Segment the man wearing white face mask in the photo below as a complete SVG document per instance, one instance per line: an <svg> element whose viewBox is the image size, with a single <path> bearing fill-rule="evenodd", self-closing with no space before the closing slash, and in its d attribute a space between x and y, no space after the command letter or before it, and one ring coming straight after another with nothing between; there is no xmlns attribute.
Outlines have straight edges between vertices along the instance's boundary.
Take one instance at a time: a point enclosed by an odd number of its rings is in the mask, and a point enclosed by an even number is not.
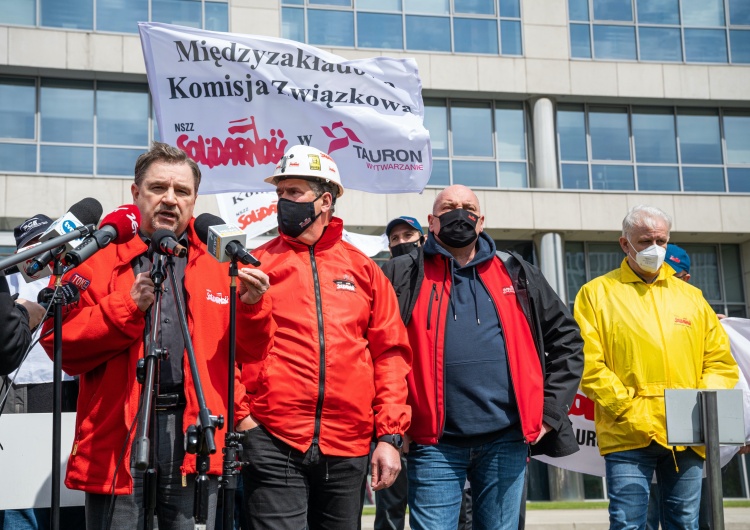
<svg viewBox="0 0 750 530"><path fill-rule="evenodd" d="M599 449L605 459L611 529L645 528L650 481L655 472L660 487L665 529L698 529L698 519L704 449L668 446L663 391L668 388L732 389L738 379L738 368L730 352L729 340L713 310L704 299L700 290L675 277L675 269L663 264L672 223L668 214L654 207L636 206L625 217L620 245L626 256L619 268L584 285L577 295L574 313L584 339L584 371L580 389L596 403L595 418Z"/></svg>

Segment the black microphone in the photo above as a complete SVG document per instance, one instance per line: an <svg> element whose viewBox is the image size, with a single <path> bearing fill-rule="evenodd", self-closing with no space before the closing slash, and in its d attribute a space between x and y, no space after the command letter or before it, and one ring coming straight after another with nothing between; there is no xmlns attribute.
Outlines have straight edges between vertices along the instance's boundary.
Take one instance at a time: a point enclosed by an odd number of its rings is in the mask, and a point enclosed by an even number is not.
<svg viewBox="0 0 750 530"><path fill-rule="evenodd" d="M151 254L155 253L182 258L187 255L187 248L180 244L177 239L175 233L167 229L158 229L152 234L149 252Z"/></svg>
<svg viewBox="0 0 750 530"><path fill-rule="evenodd" d="M2 276L9 276L16 273L20 273L21 272L17 264L13 266L7 268L2 271Z"/></svg>
<svg viewBox="0 0 750 530"><path fill-rule="evenodd" d="M220 262L227 262L235 259L246 265L261 266L260 262L246 250L245 244L247 236L238 226L226 224L222 218L208 213L198 215L194 223L194 228L198 237L207 247L208 252Z"/></svg>
<svg viewBox="0 0 750 530"><path fill-rule="evenodd" d="M65 312L72 308L71 306L77 304L80 299L80 292L77 286L71 283L61 284L60 291L63 301L63 312ZM45 287L38 292L37 299L37 303L47 310L52 301L55 290L55 287Z"/></svg>
<svg viewBox="0 0 750 530"><path fill-rule="evenodd" d="M93 198L86 198L71 206L65 215L55 221L39 238L40 243L69 233L82 226L98 223L102 213L103 209L99 201ZM78 239L72 240L57 248L43 253L32 259L25 269L27 275L35 279L51 275L51 269L43 274L37 274L47 267L57 256L65 253L79 245L82 241Z"/></svg>

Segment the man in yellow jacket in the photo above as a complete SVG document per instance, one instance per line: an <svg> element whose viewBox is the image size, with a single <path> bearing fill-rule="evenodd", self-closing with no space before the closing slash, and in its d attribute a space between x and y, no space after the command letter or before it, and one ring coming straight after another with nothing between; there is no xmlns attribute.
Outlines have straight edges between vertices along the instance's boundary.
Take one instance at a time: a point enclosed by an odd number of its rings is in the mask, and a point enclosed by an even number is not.
<svg viewBox="0 0 750 530"><path fill-rule="evenodd" d="M730 352L729 340L713 310L704 299L700 290L674 277L675 270L663 264L672 222L667 214L654 207L636 206L625 216L620 244L626 256L619 268L584 285L576 297L574 313L584 339L585 362L581 390L596 403L595 418L599 449L605 459L611 529L645 528L650 482L655 472L661 490L665 529L697 529L703 458L703 451L667 445L664 390L668 388L730 389L738 381L738 368Z"/></svg>

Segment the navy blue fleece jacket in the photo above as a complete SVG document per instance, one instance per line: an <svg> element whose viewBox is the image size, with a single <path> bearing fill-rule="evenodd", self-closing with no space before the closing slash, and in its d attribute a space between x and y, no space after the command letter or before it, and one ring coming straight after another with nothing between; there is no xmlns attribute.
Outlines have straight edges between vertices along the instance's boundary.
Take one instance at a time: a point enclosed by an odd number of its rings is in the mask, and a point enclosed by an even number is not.
<svg viewBox="0 0 750 530"><path fill-rule="evenodd" d="M515 434L521 439L520 422L509 370L503 333L497 310L487 290L476 272L476 265L495 258L496 248L493 240L482 232L478 237L475 258L462 268L446 250L441 247L430 232L425 247L425 254L441 254L449 259L452 278L452 286L445 330L444 354L445 380L444 393L446 406L445 426L442 441L449 443L484 443L502 435Z"/></svg>

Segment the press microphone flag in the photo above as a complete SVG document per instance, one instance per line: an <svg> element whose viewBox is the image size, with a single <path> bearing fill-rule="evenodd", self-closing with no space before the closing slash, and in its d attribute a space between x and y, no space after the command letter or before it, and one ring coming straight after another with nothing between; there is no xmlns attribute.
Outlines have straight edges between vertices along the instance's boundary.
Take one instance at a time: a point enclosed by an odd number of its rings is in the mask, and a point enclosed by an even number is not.
<svg viewBox="0 0 750 530"><path fill-rule="evenodd" d="M93 276L93 269L86 264L82 265L65 273L61 279L61 290L63 309L63 313L65 314L75 307L80 299L80 295L87 290L91 283L91 279ZM56 288L52 286L43 289L38 293L37 302L46 309L52 301L52 297Z"/></svg>
<svg viewBox="0 0 750 530"><path fill-rule="evenodd" d="M74 249L67 252L65 256L65 261L68 265L77 266L111 243L120 244L130 241L137 234L141 219L140 211L136 205L128 204L119 207L105 217L100 224L100 228Z"/></svg>
<svg viewBox="0 0 750 530"><path fill-rule="evenodd" d="M247 234L235 225L227 224L220 217L205 213L198 216L194 224L195 231L199 238L207 247L208 252L220 262L228 262L235 258L240 262L246 265L260 266L260 262L245 249Z"/></svg>
<svg viewBox="0 0 750 530"><path fill-rule="evenodd" d="M55 221L39 238L39 242L46 242L71 233L84 226L98 223L102 213L103 209L99 201L93 198L85 198L72 206L65 215ZM82 238L77 238L66 242L58 248L41 254L35 257L30 264L26 266L25 271L28 276L45 277L36 275L41 271L59 255L64 256L66 252L73 249L82 243Z"/></svg>

